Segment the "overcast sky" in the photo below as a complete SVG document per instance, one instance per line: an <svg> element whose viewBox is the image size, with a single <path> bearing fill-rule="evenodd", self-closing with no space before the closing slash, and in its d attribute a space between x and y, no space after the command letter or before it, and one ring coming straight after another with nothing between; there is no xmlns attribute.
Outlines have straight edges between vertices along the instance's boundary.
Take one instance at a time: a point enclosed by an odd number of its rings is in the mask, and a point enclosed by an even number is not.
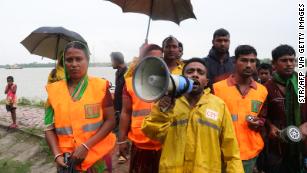
<svg viewBox="0 0 307 173"><path fill-rule="evenodd" d="M0 18L1 24L0 31L0 64L7 64L37 62L51 62L45 58L42 60L41 56L32 55L19 43L34 30L42 26L61 26L79 33L85 38L92 53L91 61L98 62L110 62L109 54L113 51L120 51L124 54L126 61L130 61L133 56L137 55L139 46L144 42L147 26L148 17L146 15L134 13L122 13L121 9L116 5L103 0L0 0ZM189 19L181 22L180 27L174 23L166 21L152 21L150 31L149 42L161 45L162 40L167 36L172 35L178 38L184 44L184 59L195 57L205 57L211 47L212 35L215 30L222 27L228 30L231 35L230 55L233 55L234 48L240 44L249 44L253 46L257 49L259 58L271 57L271 50L280 44L285 43L292 45L296 48L297 44L297 33L298 1L293 0L191 0L197 20L193 19Z"/></svg>

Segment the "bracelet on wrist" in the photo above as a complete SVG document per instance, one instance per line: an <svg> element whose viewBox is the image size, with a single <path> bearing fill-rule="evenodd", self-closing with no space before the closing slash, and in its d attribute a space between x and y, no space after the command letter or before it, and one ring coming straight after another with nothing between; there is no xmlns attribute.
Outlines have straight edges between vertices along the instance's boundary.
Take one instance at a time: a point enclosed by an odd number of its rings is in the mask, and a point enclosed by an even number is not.
<svg viewBox="0 0 307 173"><path fill-rule="evenodd" d="M124 143L128 143L128 140L124 140L126 141L122 141L116 142L117 145L124 144Z"/></svg>
<svg viewBox="0 0 307 173"><path fill-rule="evenodd" d="M89 147L84 143L80 144L83 145L89 152Z"/></svg>
<svg viewBox="0 0 307 173"><path fill-rule="evenodd" d="M58 153L60 154L56 154L54 157L54 161L56 162L57 158L60 156L62 156L62 153Z"/></svg>

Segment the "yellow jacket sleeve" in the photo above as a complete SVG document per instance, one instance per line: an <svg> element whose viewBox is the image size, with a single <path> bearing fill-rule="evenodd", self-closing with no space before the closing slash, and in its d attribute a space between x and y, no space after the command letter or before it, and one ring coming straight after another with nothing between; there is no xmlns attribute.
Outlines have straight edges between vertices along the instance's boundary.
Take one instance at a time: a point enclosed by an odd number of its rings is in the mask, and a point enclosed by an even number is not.
<svg viewBox="0 0 307 173"><path fill-rule="evenodd" d="M57 65L56 69L54 69L49 73L48 80L48 84L53 83L57 81L61 80L65 78L65 75L64 68L58 65ZM54 75L52 74L55 73Z"/></svg>
<svg viewBox="0 0 307 173"><path fill-rule="evenodd" d="M165 113L160 111L158 104L154 104L154 105L150 114L147 116L145 118L142 125L142 130L145 134L145 135L154 140L157 140L163 143L168 131L168 129L170 126L172 122L172 118L173 110L169 110L169 111Z"/></svg>
<svg viewBox="0 0 307 173"><path fill-rule="evenodd" d="M235 133L232 122L231 115L226 105L224 105L224 114L222 122L221 141L222 162L223 166L226 171L226 173L244 173L242 162L240 158L240 152Z"/></svg>

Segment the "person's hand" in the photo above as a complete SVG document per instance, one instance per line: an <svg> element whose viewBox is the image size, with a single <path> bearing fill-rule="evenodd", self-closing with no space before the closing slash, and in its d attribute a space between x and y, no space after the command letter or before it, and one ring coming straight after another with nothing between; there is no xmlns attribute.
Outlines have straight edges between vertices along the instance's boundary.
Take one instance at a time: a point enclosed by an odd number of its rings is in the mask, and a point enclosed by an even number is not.
<svg viewBox="0 0 307 173"><path fill-rule="evenodd" d="M280 129L278 129L275 125L271 124L270 127L269 137L274 138L279 138Z"/></svg>
<svg viewBox="0 0 307 173"><path fill-rule="evenodd" d="M143 58L143 57L145 53L145 49L147 48L148 44L149 43L143 43L139 49L139 58Z"/></svg>
<svg viewBox="0 0 307 173"><path fill-rule="evenodd" d="M61 154L61 156L58 156L55 161L57 165L57 166L62 167L67 167L69 166L64 163L64 158Z"/></svg>
<svg viewBox="0 0 307 173"><path fill-rule="evenodd" d="M163 96L160 100L158 104L159 107L162 112L164 112L168 111L168 110L173 108L175 104L174 101L171 96L167 95L165 96Z"/></svg>
<svg viewBox="0 0 307 173"><path fill-rule="evenodd" d="M304 138L306 138L307 136L307 122L303 123L302 126L301 124L299 128Z"/></svg>
<svg viewBox="0 0 307 173"><path fill-rule="evenodd" d="M6 90L12 89L11 88L12 85L11 84L7 84L6 86Z"/></svg>
<svg viewBox="0 0 307 173"><path fill-rule="evenodd" d="M259 118L255 116L253 116L251 120L247 121L248 123L248 127L253 130L255 131L259 131L258 130L260 126L259 122Z"/></svg>
<svg viewBox="0 0 307 173"><path fill-rule="evenodd" d="M8 85L6 85L5 90L5 94L9 93L8 92L8 88L9 90Z"/></svg>
<svg viewBox="0 0 307 173"><path fill-rule="evenodd" d="M127 142L125 143L119 144L119 155L122 156L127 159L127 157L129 150L129 146Z"/></svg>
<svg viewBox="0 0 307 173"><path fill-rule="evenodd" d="M259 131L260 128L264 126L265 119L264 118L260 118L255 116L253 116L252 120L248 121L248 124L249 128L255 131Z"/></svg>
<svg viewBox="0 0 307 173"><path fill-rule="evenodd" d="M78 164L81 163L85 158L86 157L88 153L88 149L85 146L81 145L77 147L72 154L71 159L73 159L77 165Z"/></svg>

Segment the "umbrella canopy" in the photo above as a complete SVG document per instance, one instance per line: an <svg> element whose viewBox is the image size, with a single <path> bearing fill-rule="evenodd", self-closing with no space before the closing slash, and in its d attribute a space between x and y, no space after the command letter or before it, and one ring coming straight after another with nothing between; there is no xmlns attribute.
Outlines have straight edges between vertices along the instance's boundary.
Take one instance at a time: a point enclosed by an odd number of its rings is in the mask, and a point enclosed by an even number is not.
<svg viewBox="0 0 307 173"><path fill-rule="evenodd" d="M146 40L147 40L149 28L150 26L150 19L155 20L166 20L174 22L179 25L181 21L182 21L189 18L196 18L193 12L193 8L191 3L190 0L106 0L116 4L121 7L123 12L132 12L145 14L149 16L149 20L147 32L146 36Z"/></svg>
<svg viewBox="0 0 307 173"><path fill-rule="evenodd" d="M31 54L39 55L43 57L47 57L53 59L57 59L67 43L73 41L80 41L84 43L86 43L82 36L75 32L66 29L62 27L40 27L32 32L31 34L24 39L21 43Z"/></svg>

